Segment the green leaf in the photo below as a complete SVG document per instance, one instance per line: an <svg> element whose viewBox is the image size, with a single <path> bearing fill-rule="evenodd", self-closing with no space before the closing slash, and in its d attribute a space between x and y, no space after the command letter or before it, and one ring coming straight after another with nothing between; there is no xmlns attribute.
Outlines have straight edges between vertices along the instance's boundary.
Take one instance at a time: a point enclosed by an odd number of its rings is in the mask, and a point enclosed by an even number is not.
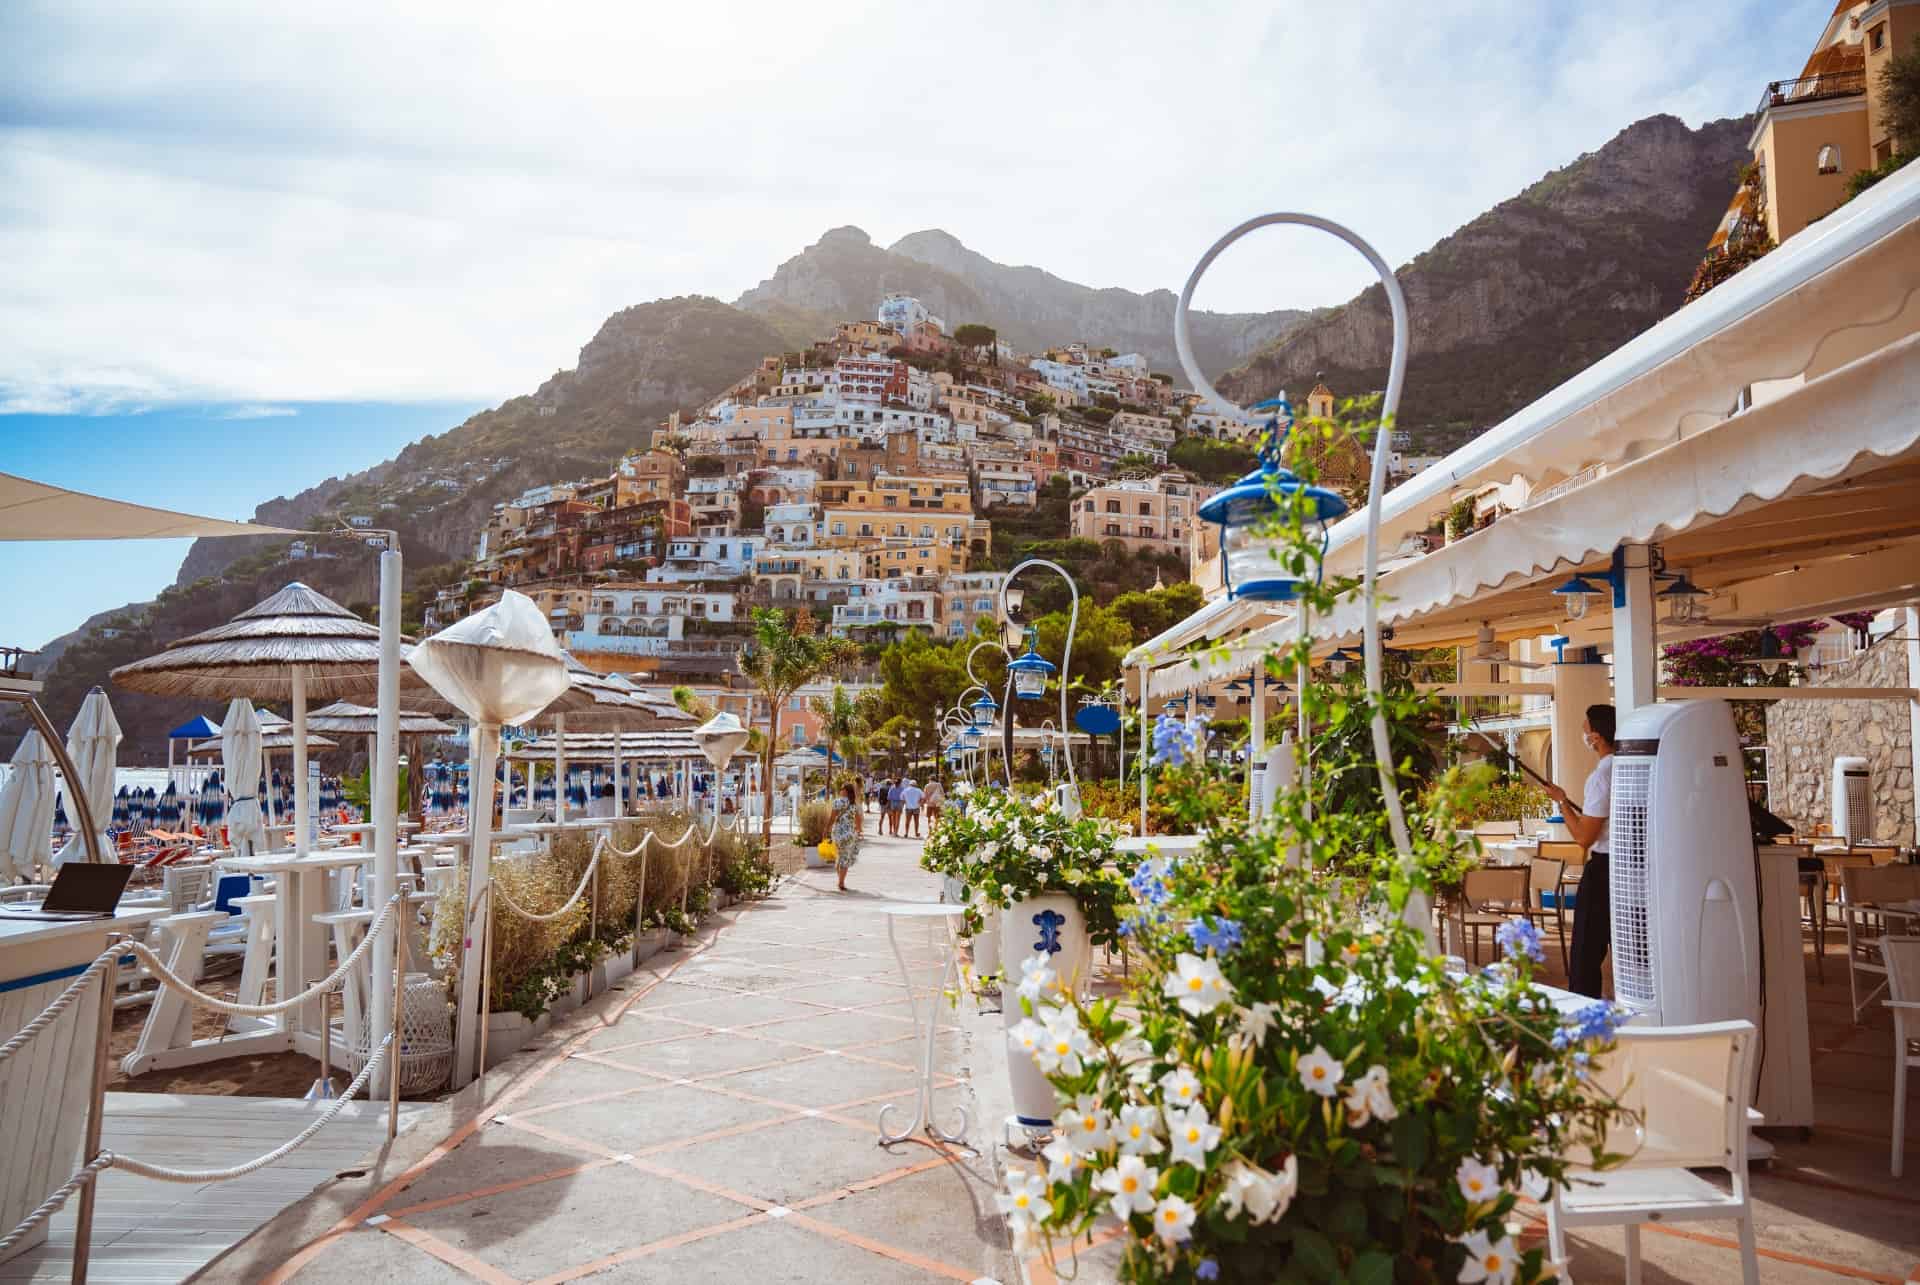
<svg viewBox="0 0 1920 1285"><path fill-rule="evenodd" d="M1391 1256L1380 1250L1368 1250L1355 1258L1348 1272L1348 1279L1355 1285L1391 1285L1394 1278L1394 1262Z"/></svg>
<svg viewBox="0 0 1920 1285"><path fill-rule="evenodd" d="M1341 1243L1350 1245L1365 1238L1367 1227L1367 1218L1364 1202L1358 1197L1350 1196L1341 1199L1334 1205L1324 1226L1326 1231Z"/></svg>
<svg viewBox="0 0 1920 1285"><path fill-rule="evenodd" d="M1418 1172L1426 1166L1430 1148L1430 1131L1425 1115L1404 1111L1392 1124L1392 1141L1396 1159L1403 1168Z"/></svg>
<svg viewBox="0 0 1920 1285"><path fill-rule="evenodd" d="M1340 1267L1337 1253L1328 1237L1316 1229L1303 1227L1296 1230L1294 1238L1295 1258L1305 1270L1313 1276L1332 1281L1339 1275Z"/></svg>

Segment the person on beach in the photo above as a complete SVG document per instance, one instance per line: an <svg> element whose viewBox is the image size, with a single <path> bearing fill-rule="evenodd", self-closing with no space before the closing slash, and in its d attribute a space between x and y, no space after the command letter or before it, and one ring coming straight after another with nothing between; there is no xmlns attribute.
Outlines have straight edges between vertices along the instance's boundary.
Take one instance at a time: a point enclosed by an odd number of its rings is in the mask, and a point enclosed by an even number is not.
<svg viewBox="0 0 1920 1285"><path fill-rule="evenodd" d="M862 811L856 786L847 782L833 804L831 836L835 849L834 863L838 879L838 890L847 891L846 874L857 861L857 850L862 829Z"/></svg>
<svg viewBox="0 0 1920 1285"><path fill-rule="evenodd" d="M926 815L927 829L930 835L931 830L938 821L945 801L945 793L943 783L936 777L928 786L924 794L923 805Z"/></svg>
<svg viewBox="0 0 1920 1285"><path fill-rule="evenodd" d="M887 793L887 813L886 820L889 833L896 837L900 835L904 792L903 783L896 779L890 786Z"/></svg>

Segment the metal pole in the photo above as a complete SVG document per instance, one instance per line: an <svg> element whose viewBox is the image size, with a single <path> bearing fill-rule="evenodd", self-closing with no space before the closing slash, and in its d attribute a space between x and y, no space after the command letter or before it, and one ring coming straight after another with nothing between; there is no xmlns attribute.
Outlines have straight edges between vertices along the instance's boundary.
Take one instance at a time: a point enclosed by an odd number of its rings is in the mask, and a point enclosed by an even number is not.
<svg viewBox="0 0 1920 1285"><path fill-rule="evenodd" d="M388 1134L390 1142L397 1137L397 1114L400 1090L399 1060L401 1056L401 1039L403 1004L403 985L405 969L410 957L410 945L407 939L411 910L407 892L403 888L394 923L395 945L396 950L392 994L390 1035L386 1067L389 1111ZM371 1031L376 1028L369 1024L369 1056L372 1056Z"/></svg>
<svg viewBox="0 0 1920 1285"><path fill-rule="evenodd" d="M375 830L372 905L385 908L396 894L398 867L398 725L402 564L397 539L390 536L388 549L380 555L379 657L376 724L370 795ZM371 1050L372 1033L398 1023L398 1010L386 1012L390 990L385 983L389 975L398 975L395 935L374 941L370 963L368 1029ZM392 1056L377 1075L397 1076ZM377 1076L369 1086L370 1095L386 1086ZM420 767L415 763L410 771L417 780Z"/></svg>
<svg viewBox="0 0 1920 1285"><path fill-rule="evenodd" d="M291 670L291 700L292 708L294 816L293 847L297 857L306 857L309 851L310 808L313 801L309 797L308 784L307 709L306 670L304 666L294 666Z"/></svg>
<svg viewBox="0 0 1920 1285"><path fill-rule="evenodd" d="M641 962L639 958L639 940L643 927L645 912L646 882L648 850L651 845L651 831L642 838L640 854L641 866L634 915L634 926L633 943L631 953L633 966L637 968Z"/></svg>
<svg viewBox="0 0 1920 1285"><path fill-rule="evenodd" d="M490 881L485 890L485 915L482 921L481 930L483 937L483 965L481 986L478 1034L478 1077L484 1080L488 1029L490 1017L491 967L492 942L491 921L492 886Z"/></svg>
<svg viewBox="0 0 1920 1285"><path fill-rule="evenodd" d="M596 860L592 866L590 877L590 915L587 930L589 941L597 936L599 901L599 868ZM589 999L593 995L592 969L588 968L586 975L586 994Z"/></svg>
<svg viewBox="0 0 1920 1285"><path fill-rule="evenodd" d="M482 1013L481 976L474 968L475 946L485 941L484 925L490 917L490 906L483 902L490 884L491 828L494 764L499 735L499 727L479 723L474 730L474 754L470 757L469 800L471 847L468 865L460 960L461 983L457 1047L452 1087L461 1088L472 1078L476 1034L472 1028L476 1013ZM477 1041L484 1044L484 1020Z"/></svg>
<svg viewBox="0 0 1920 1285"><path fill-rule="evenodd" d="M117 978L117 964L111 963L102 970L89 1110L82 1151L86 1163L90 1163L100 1155L104 1116L104 1099L109 1076L109 1055ZM70 1279L77 1285L86 1285L89 1264L91 1235L97 1198L99 1174L95 1172L80 1189L76 1221L75 1242ZM122 939L121 934L109 934L107 946L113 949Z"/></svg>

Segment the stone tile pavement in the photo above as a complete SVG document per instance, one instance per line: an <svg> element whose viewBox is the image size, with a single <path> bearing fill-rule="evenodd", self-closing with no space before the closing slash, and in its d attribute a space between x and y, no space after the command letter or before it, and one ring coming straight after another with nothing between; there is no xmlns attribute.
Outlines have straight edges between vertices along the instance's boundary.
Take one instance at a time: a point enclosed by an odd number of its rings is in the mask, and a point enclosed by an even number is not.
<svg viewBox="0 0 1920 1285"><path fill-rule="evenodd" d="M416 1160L389 1165L357 1199L335 1197L330 1224L311 1216L268 1231L223 1266L231 1279L558 1282L585 1278L839 1282L1018 1281L1019 1274L993 1203L995 1180L977 1110L964 1147L919 1140L879 1146L878 1114L893 1102L892 1127L912 1116L922 1048L878 905L890 900L936 900L938 882L918 869L919 841L870 838L843 894L829 871L805 871L768 900L733 908L698 942L650 961L612 1002L554 1037L529 1068L499 1079ZM999 1047L977 1049L966 1031L949 1026L936 1042L936 1110L949 1125L954 1105L973 1105L969 1062L998 1070ZM923 1003L937 987L944 927L920 922L901 936Z"/></svg>

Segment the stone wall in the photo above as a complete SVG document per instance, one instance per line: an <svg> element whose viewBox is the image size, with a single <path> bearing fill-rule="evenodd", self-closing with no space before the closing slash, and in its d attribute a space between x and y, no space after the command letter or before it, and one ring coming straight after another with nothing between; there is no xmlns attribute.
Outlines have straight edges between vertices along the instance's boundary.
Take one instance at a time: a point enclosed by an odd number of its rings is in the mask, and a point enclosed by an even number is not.
<svg viewBox="0 0 1920 1285"><path fill-rule="evenodd" d="M1915 843L1913 760L1909 704L1898 700L1782 701L1769 704L1766 718L1771 811L1802 830L1831 822L1830 792L1833 758L1842 755L1862 755L1870 761L1874 790L1874 826L1870 837L1910 845ZM1849 661L1819 670L1812 686L1905 687L1914 685L1908 676L1904 641L1896 637L1883 641Z"/></svg>

